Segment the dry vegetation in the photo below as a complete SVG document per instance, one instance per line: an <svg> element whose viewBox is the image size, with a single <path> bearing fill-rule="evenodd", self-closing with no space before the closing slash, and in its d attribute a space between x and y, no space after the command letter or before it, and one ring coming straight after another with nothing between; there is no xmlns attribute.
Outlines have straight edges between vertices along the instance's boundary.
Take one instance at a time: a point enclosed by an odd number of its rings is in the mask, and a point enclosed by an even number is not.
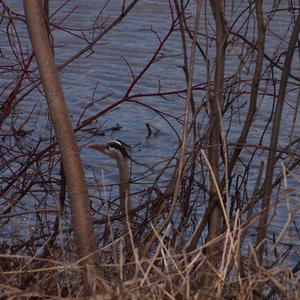
<svg viewBox="0 0 300 300"><path fill-rule="evenodd" d="M163 160L132 179L133 192L134 206L126 216L120 212L118 198L109 190L117 187L113 185L106 185L101 174L87 177L90 203L89 211L96 239L87 238L86 220L78 223L76 207L84 197L81 191L77 192L78 181L71 182L65 159L61 159L60 150L64 148L58 137L59 127L47 117L41 117L43 107L39 103L45 96L42 88L47 87L47 79L41 78L25 27L25 17L5 1L0 2L1 57L0 112L1 139L0 154L1 181L0 242L0 299L80 299L88 296L94 299L300 299L299 220L299 127L298 123L299 95L299 38L300 24L299 1L285 1L226 1L225 9L221 1L186 1L172 0L166 5L169 15L169 28L164 28L163 33L149 29L157 38L152 54L137 75L126 60L132 78L121 98L113 97L106 107L96 105L106 97L97 100L97 85L94 94L76 117L78 121L74 131L80 145L86 146L91 138L109 131L123 130L118 126L109 128L100 120L115 109L129 103L149 109L165 120L169 128L178 139L178 147L167 160ZM97 42L111 33L142 4L133 1L119 8L120 15L114 19L105 17L108 11L100 9L96 20L89 20L93 26L81 31L69 27L67 21L78 8L70 0L48 11L48 1L42 1L45 26L48 30L50 44L54 47L56 56L63 52L64 44L56 48L54 35L61 31L85 41L87 45L57 67L61 71L76 63L81 56L91 55ZM174 55L168 54L166 45L173 36L180 37L181 42L176 59L180 59L185 80L180 89L154 84L153 93L143 91L138 84L151 68L157 68L162 61L174 59ZM147 99L181 101L183 110L176 115L153 104ZM35 130L43 122L48 124L46 138L37 137ZM290 19L281 32L276 32L281 17ZM27 101L32 102L32 108L23 105ZM149 177L152 184L142 185ZM26 0L29 10L32 1ZM154 139L162 133L148 137ZM49 103L51 97L46 93Z"/></svg>

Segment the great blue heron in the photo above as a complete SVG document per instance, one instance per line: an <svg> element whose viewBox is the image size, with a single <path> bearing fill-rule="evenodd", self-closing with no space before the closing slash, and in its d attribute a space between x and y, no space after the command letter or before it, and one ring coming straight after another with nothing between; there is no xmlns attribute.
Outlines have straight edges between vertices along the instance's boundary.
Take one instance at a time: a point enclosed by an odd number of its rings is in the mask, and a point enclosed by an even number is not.
<svg viewBox="0 0 300 300"><path fill-rule="evenodd" d="M131 207L130 192L130 182L128 166L128 159L130 157L125 149L131 147L119 140L109 141L109 142L105 144L93 144L89 145L90 148L101 152L115 159L117 163L119 171L119 176L120 180L119 185L119 191L121 211L125 215ZM125 206L127 202L127 207Z"/></svg>

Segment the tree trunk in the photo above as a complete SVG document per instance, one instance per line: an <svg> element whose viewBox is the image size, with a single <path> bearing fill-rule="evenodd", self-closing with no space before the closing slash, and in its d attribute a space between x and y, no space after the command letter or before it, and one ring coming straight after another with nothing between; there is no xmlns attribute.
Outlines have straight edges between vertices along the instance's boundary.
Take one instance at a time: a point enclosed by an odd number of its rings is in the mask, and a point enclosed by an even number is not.
<svg viewBox="0 0 300 300"><path fill-rule="evenodd" d="M211 173L210 178L210 202L219 202L217 191L219 187L219 165L221 126L221 109L223 101L223 93L224 71L225 59L226 25L223 14L224 12L223 1L215 0L210 1L216 25L216 57L215 78L215 82L213 94L210 98L210 118L209 141L208 159L211 166L210 172L214 174L218 186L215 184ZM220 206L216 204L210 215L208 223L208 231L207 242L211 241L219 235L221 231L222 212ZM206 253L210 255L210 262L215 268L218 263L218 257L213 255L213 253L219 251L218 243L214 243L206 248ZM209 288L214 280L214 276L207 276L204 281L204 288Z"/></svg>
<svg viewBox="0 0 300 300"><path fill-rule="evenodd" d="M34 0L23 0L27 25L38 66L43 87L46 97L49 110L55 131L65 175L71 205L72 223L75 235L77 252L79 257L82 258L82 265L94 269L97 262L96 255L89 255L96 250L96 238L93 231L92 221L89 208L89 199L84 175L71 123L65 102L62 88L60 83L58 74L47 32L45 16L43 15L42 2ZM84 275L85 280L87 284L87 273L85 268Z"/></svg>

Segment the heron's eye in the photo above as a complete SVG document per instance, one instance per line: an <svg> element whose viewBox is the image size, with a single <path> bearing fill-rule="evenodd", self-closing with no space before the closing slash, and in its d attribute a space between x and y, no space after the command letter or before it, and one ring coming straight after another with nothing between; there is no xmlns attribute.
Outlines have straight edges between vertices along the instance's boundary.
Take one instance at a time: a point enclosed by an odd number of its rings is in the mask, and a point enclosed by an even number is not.
<svg viewBox="0 0 300 300"><path fill-rule="evenodd" d="M112 151L119 150L120 152L120 146L116 143L112 141L113 142L109 142L106 144L106 148L108 151Z"/></svg>

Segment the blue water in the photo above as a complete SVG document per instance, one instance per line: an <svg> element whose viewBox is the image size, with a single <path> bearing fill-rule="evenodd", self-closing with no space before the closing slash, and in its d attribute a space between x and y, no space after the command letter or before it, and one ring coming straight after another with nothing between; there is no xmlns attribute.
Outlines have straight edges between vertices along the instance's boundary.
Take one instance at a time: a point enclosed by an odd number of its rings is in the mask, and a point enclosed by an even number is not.
<svg viewBox="0 0 300 300"><path fill-rule="evenodd" d="M115 163L109 158L94 152L85 146L90 142L103 143L116 138L121 139L132 146L132 157L141 164L133 163L131 172L134 179L133 191L140 191L147 187L166 164L165 160L170 158L178 146L178 139L181 135L185 94L167 96L167 100L154 95L159 90L164 92L182 90L186 88L184 74L181 67L183 64L180 31L173 33L161 51L164 58L152 65L131 92L141 104L133 103L124 103L103 115L91 126L106 130L118 124L123 128L118 131L106 131L106 136L96 136L85 131L81 131L76 133L89 188L89 192L95 200L99 199L99 191L94 177L102 182L101 169L106 182L118 183L118 174ZM88 107L83 116L83 120L101 111L124 96L133 79L131 72L137 77L151 58L159 44L157 34L162 40L171 26L171 19L168 1L141 0L124 20L93 47L93 53L89 51L60 72L61 80L74 128L84 108ZM235 113L230 120L230 110L224 117L224 131L231 125L227 138L229 143L235 142L241 131L248 105L254 63L249 58L251 49L230 37L225 70L226 76L225 87L230 88L231 84L237 80L244 80L239 90L235 89L230 97L235 97L240 93L238 100L234 101L231 107ZM52 22L59 23L64 15L77 5L80 5L75 11L62 25L66 30L57 29L52 32L54 39L56 61L59 66L88 44L82 38L84 28L92 27L101 7L106 1L91 0L86 3L79 1L71 1L56 15L52 18ZM20 142L24 145L33 144L40 140L40 150L48 145L47 139L54 134L50 129L46 103L40 92L34 91L15 108L18 115L17 124L21 124L33 109L33 116L26 129L33 132ZM285 52L291 31L291 18L286 10L277 13L270 23L266 41L266 54L271 57ZM281 192L270 229L278 235L284 227L289 211L298 212L297 202L299 197L297 189L299 176L297 169L289 179L289 191L288 196ZM260 96L254 124L248 139L249 144L258 144L272 109L274 88L274 82L261 81L260 93L266 96ZM296 125L291 137L291 127L298 94L294 84L295 80L291 79L287 89L286 101L282 117L282 127L279 144L283 147L300 134L298 121ZM207 51L210 61L214 61L215 49L211 40L206 41L202 34L207 31L209 36L213 37L213 30L204 18L205 9L202 9L199 44ZM266 152L258 151L250 167L247 189L247 193L251 196L261 160L266 160ZM111 1L98 20L98 24L105 26L119 15L122 1ZM204 85L207 80L205 64L203 58L199 55L196 62L194 83ZM14 58L5 36L0 34L1 47L6 59L0 58L1 64L10 64ZM229 5L225 10L229 25L244 8L245 3L240 6L233 7ZM30 46L24 23L16 21L20 39L25 44L24 49L29 52ZM203 108L197 117L200 138L204 135L208 118ZM154 124L161 131L157 135L147 139L146 122ZM196 107L200 107L207 97L205 90L195 91ZM252 30L255 20L250 17L247 39L254 44L256 33ZM283 241L295 243L296 232L292 224L288 228L290 234L285 236ZM18 13L23 13L22 1L5 1ZM299 57L295 55L292 73L300 78ZM238 78L233 76L241 66L240 53L248 58ZM281 74L280 70L274 68L275 93L278 93L278 84ZM249 161L252 149L242 151L241 158L245 164ZM269 146L271 125L264 134L262 145ZM266 23L274 1L265 1ZM237 175L243 175L246 169L242 163L238 163L235 171ZM107 187L107 194L114 198L117 194L117 186ZM55 195L50 195L40 206L52 203L55 207ZM152 175L144 179L143 175L146 169L156 165ZM239 19L232 29L237 33L246 16ZM51 1L51 12L56 8L62 1ZM78 28L73 33L82 37L78 38L65 31L70 28ZM172 173L172 168L162 176L162 181L169 178ZM299 225L299 214L293 213L293 221ZM12 78L8 75L1 75L4 84ZM8 88L1 97L1 102L10 93ZM160 111L167 121L156 112L148 108L149 106ZM12 173L11 169L5 169L2 173L8 176ZM91 40L93 35L86 32L86 39ZM23 209L23 204L19 203L15 210ZM190 5L188 11L193 14L194 7ZM96 100L104 98L90 106L92 99ZM211 13L208 9L208 17L212 25ZM9 124L5 123L3 128L9 131ZM11 165L14 169L19 167L17 162ZM23 198L27 205L33 200ZM263 78L270 77L267 70ZM276 176L280 174L280 161ZM5 233L12 230L4 226ZM285 198L290 201L288 210ZM282 65L284 55L278 61ZM34 70L33 77L39 74ZM13 189L8 196L14 195ZM282 3L280 7L284 8L286 4ZM4 180L0 186L6 186ZM295 248L295 255L300 250ZM24 218L23 222L31 222ZM56 166L54 173L59 171ZM245 33L244 27L240 33ZM269 61L265 60L266 67Z"/></svg>

